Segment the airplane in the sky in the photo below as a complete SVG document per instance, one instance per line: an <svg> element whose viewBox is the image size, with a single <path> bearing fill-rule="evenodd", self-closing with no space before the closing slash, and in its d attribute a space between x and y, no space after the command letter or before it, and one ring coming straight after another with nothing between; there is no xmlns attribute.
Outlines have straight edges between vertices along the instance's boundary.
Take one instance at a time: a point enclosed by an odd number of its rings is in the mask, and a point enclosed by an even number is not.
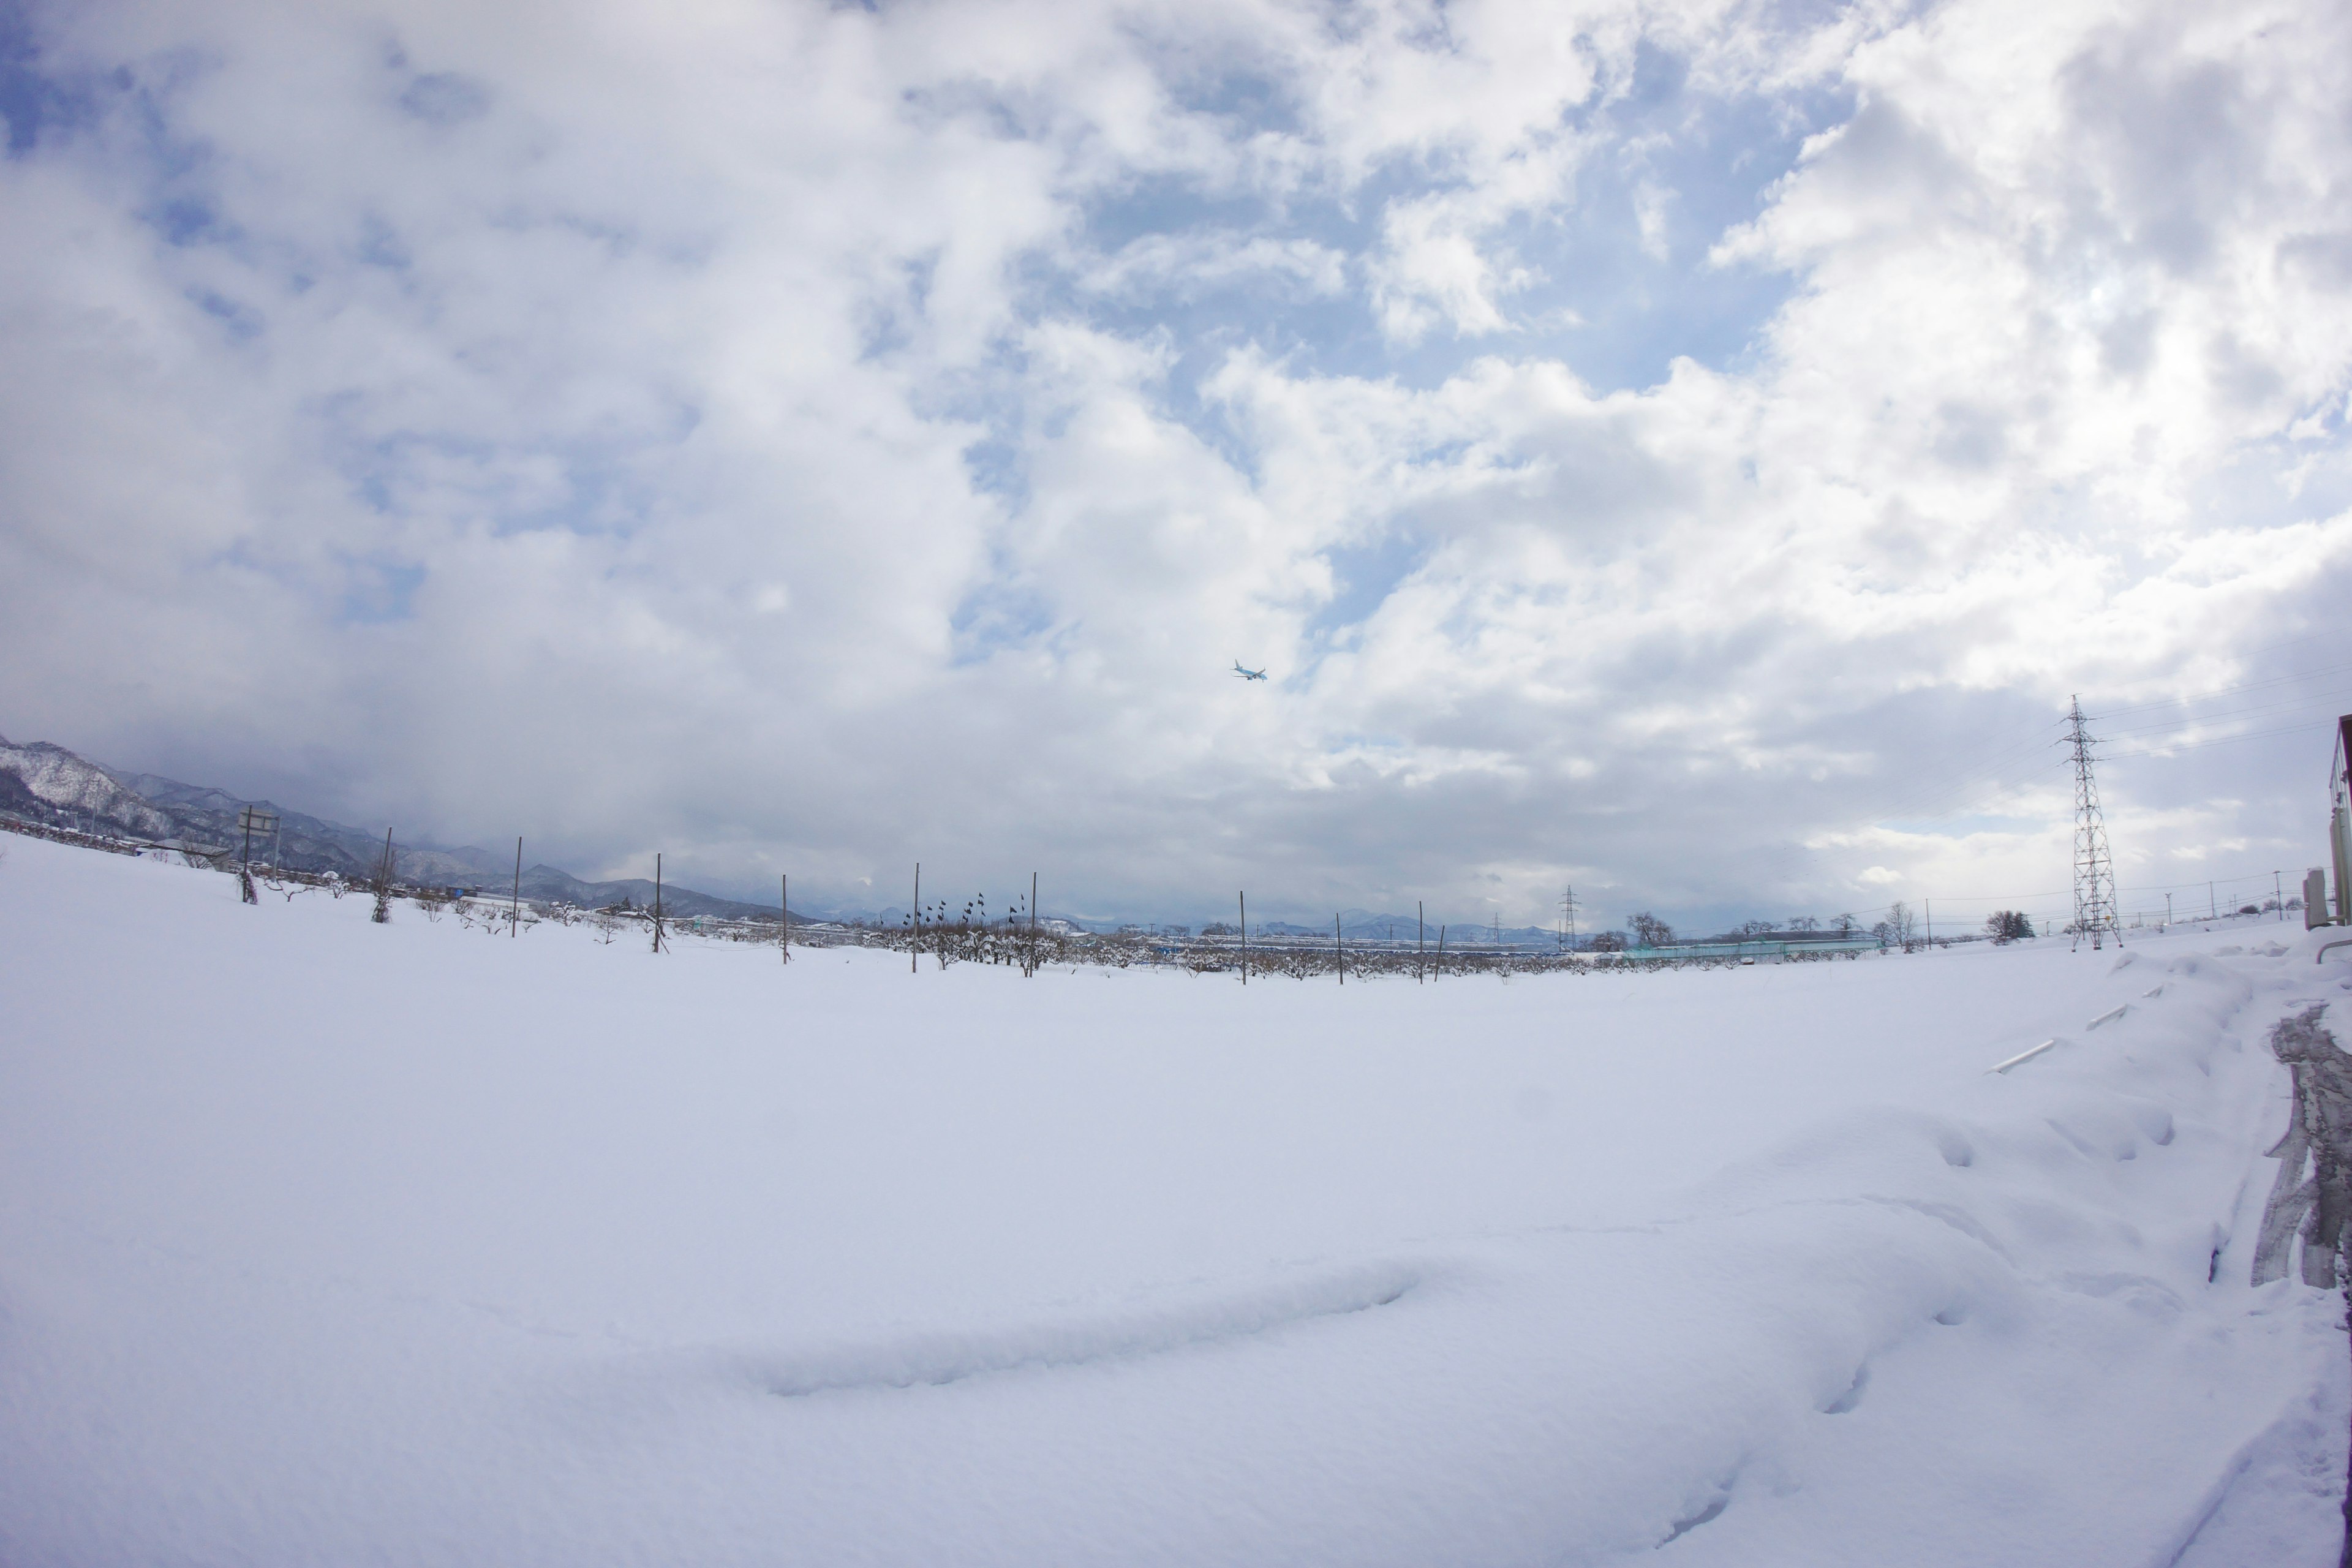
<svg viewBox="0 0 2352 1568"><path fill-rule="evenodd" d="M1246 680L1255 680L1262 681L1267 679L1265 672L1262 669L1253 670L1243 668L1236 659L1234 665L1234 673Z"/></svg>

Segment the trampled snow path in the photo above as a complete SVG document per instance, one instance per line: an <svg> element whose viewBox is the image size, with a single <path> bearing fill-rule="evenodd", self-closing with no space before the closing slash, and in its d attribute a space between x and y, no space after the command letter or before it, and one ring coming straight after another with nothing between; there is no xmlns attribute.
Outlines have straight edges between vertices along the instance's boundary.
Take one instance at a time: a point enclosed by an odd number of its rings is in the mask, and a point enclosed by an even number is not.
<svg viewBox="0 0 2352 1568"><path fill-rule="evenodd" d="M2302 1564L2334 1562L2348 1400L2339 1296L2245 1280L2285 1082L2262 1041L2283 1013L2352 996L2292 927L2146 939L2116 959L2043 947L1676 975L1321 986L1142 973L908 973L887 955L683 947L667 959L551 927L494 942L406 907L377 929L359 899L240 906L229 878L10 839L0 897L0 1563L1142 1563Z"/></svg>

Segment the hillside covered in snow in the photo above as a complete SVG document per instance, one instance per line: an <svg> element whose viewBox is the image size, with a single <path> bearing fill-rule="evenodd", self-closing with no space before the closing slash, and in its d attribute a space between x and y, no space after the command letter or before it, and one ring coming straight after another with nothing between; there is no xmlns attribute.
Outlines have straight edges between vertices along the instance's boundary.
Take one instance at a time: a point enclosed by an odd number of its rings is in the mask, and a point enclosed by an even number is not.
<svg viewBox="0 0 2352 1568"><path fill-rule="evenodd" d="M111 769L50 742L13 743L0 736L0 814L28 822L202 849L247 851L239 814L249 805L272 814L278 827L251 848L257 862L357 879L373 875L385 841L384 828L365 829L162 776ZM392 842L395 876L408 885L515 886L522 897L592 908L619 903L651 904L655 883L643 878L587 881L557 868L535 863L517 874L510 859L477 847L401 841L396 834ZM666 907L681 915L767 916L773 906L748 904L672 884L662 890Z"/></svg>
<svg viewBox="0 0 2352 1568"><path fill-rule="evenodd" d="M12 837L0 877L0 1560L10 1563L1339 1564L2326 1564L2336 1559L2349 1390L2340 1294L2248 1275L2288 1080L2264 1042L2279 1018L2322 1002L2343 1038L2352 966L2291 925L2136 940L2121 955L2043 945L1693 973L1334 986L1136 971L1018 973L875 952L677 943L667 955L548 922L516 938L314 891L245 908L230 877Z"/></svg>

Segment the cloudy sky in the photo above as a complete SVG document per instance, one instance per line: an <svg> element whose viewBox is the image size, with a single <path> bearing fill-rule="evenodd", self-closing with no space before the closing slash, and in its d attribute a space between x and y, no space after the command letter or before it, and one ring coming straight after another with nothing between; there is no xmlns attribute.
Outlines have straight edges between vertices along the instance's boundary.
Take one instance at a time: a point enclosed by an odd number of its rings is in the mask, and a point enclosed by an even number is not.
<svg viewBox="0 0 2352 1568"><path fill-rule="evenodd" d="M1319 0L931 4L16 0L0 10L0 733L451 844L525 834L533 857L587 874L649 871L750 893L790 869L814 902L899 904L914 860L938 890L1005 892L1041 869L1050 909L1163 920L1364 907L1546 924L1565 884L1605 923L1649 907L1687 924L1939 898L1938 924L2070 887L2069 795L2055 722L2076 692L2111 736L2100 778L2126 902L2320 859L2332 714L2352 707L2352 10L2328 0L2188 4Z"/></svg>

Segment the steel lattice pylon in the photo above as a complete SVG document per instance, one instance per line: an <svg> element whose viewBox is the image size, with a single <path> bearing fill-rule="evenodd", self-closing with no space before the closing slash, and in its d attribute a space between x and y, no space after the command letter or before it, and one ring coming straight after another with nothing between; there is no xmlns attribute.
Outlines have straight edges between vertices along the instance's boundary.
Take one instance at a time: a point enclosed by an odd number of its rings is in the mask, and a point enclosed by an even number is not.
<svg viewBox="0 0 2352 1568"><path fill-rule="evenodd" d="M2110 854L2093 772L2095 737L2090 734L2077 697L2071 705L2068 722L2075 784L2074 831L2074 936L2076 948L2084 933L2090 936L2095 952L2111 934L2118 946L2123 945Z"/></svg>

